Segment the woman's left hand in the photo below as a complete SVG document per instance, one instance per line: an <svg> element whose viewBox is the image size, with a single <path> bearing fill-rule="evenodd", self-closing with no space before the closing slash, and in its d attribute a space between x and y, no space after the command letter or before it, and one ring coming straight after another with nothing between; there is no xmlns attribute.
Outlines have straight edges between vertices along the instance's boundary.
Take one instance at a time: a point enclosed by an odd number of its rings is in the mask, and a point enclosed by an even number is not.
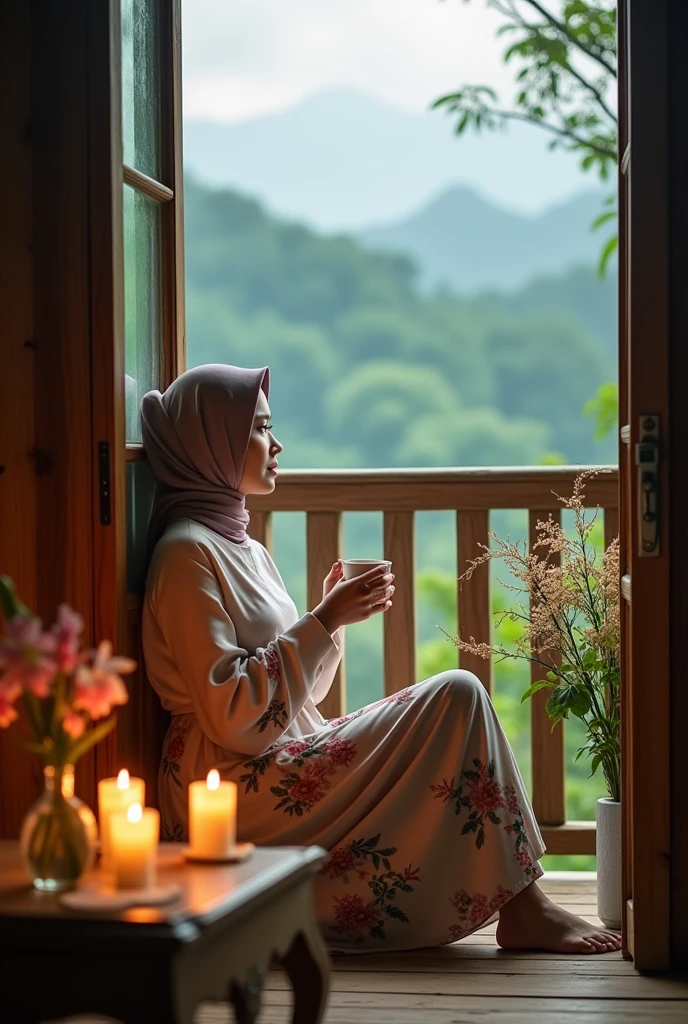
<svg viewBox="0 0 688 1024"><path fill-rule="evenodd" d="M323 582L323 600L343 578L343 569L341 560L334 563L328 575Z"/></svg>

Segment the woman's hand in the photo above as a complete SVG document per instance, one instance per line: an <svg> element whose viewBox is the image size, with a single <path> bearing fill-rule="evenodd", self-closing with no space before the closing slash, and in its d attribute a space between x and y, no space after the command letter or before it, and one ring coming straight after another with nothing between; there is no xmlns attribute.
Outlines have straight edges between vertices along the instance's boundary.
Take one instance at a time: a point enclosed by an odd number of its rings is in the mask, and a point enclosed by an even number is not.
<svg viewBox="0 0 688 1024"><path fill-rule="evenodd" d="M387 567L383 565L371 569L366 573L347 581L340 578L339 582L334 581L331 588L320 604L311 613L317 617L327 631L332 634L340 627L362 621L374 614L387 611L392 605L392 598L395 589L393 585L394 575L387 572ZM334 571L334 567L324 583L327 584Z"/></svg>
<svg viewBox="0 0 688 1024"><path fill-rule="evenodd" d="M323 599L327 597L328 595L343 578L343 568L341 560L337 560L333 565L329 573L323 582Z"/></svg>

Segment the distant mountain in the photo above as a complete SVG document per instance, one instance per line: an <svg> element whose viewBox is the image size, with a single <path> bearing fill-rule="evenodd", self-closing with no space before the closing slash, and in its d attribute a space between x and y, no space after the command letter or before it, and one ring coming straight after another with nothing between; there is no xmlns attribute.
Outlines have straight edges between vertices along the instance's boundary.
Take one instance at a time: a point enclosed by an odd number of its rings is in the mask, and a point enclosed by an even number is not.
<svg viewBox="0 0 688 1024"><path fill-rule="evenodd" d="M513 124L508 131L456 138L451 120L439 110L411 114L356 91L334 91L314 95L282 113L229 124L188 120L184 126L185 164L196 179L209 185L232 187L260 199L273 212L325 231L353 230L406 217L440 192L458 183L477 189L492 201L518 211L534 211L577 192L584 180L572 154L548 151L543 133L534 127Z"/></svg>
<svg viewBox="0 0 688 1024"><path fill-rule="evenodd" d="M604 236L591 230L591 223L602 207L604 193L593 191L582 193L537 215L525 215L497 207L469 188L456 187L447 191L412 216L399 222L358 232L357 237L367 248L409 254L419 266L421 286L426 289L444 285L461 294L470 294L480 290L521 288L537 275L562 273L574 265L595 263L598 257Z"/></svg>

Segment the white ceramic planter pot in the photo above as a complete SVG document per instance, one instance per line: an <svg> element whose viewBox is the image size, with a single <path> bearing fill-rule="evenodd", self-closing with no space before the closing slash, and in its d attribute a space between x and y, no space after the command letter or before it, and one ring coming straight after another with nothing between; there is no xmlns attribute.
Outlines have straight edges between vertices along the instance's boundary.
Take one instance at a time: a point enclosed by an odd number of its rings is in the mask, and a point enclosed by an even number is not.
<svg viewBox="0 0 688 1024"><path fill-rule="evenodd" d="M622 905L622 889L621 885L622 863L621 836L621 804L608 798L598 799L596 816L597 824L596 849L597 863L597 896L598 916L608 928L621 929Z"/></svg>

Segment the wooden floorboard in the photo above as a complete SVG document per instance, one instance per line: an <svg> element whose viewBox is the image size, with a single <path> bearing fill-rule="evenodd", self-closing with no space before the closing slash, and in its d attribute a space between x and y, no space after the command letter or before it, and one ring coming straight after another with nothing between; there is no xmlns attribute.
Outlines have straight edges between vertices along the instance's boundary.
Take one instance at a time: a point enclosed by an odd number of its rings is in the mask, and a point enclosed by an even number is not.
<svg viewBox="0 0 688 1024"><path fill-rule="evenodd" d="M494 923L460 943L410 952L333 957L331 992L324 1024L354 1024L368 1022L379 1024L572 1024L688 1024L688 980L674 977L652 977L639 975L620 953L592 956L545 955L522 952L507 953L496 946ZM597 924L594 879L547 879L541 883L546 892L561 905ZM291 994L286 976L276 969L267 978L259 1024L287 1024L291 1019ZM195 1024L234 1024L227 1007L206 1005L198 1013Z"/></svg>

